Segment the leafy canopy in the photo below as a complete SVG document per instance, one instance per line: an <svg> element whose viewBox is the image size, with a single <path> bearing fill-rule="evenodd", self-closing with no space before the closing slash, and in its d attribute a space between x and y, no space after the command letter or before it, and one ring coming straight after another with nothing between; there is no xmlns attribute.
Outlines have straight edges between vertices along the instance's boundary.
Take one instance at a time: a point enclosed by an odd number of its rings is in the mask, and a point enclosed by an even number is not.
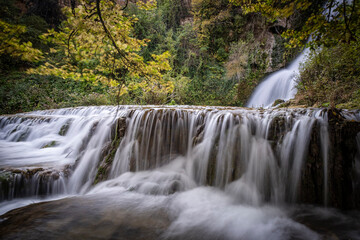
<svg viewBox="0 0 360 240"><path fill-rule="evenodd" d="M347 0L332 0L328 1L322 6L316 6L316 1L302 0L287 0L283 1L273 0L258 1L246 0L230 0L230 2L236 5L240 5L246 13L260 13L267 17L269 21L274 21L280 18L287 18L296 13L307 10L311 10L312 14L307 20L303 27L299 30L289 30L283 33L284 37L289 39L289 43L288 47L297 47L302 45L309 37L311 34L312 38L309 44L314 47L318 47L322 45L327 46L334 46L340 42L347 43L354 42L358 42L360 35L360 30L358 27L360 23L360 5L358 0L349 1Z"/></svg>
<svg viewBox="0 0 360 240"><path fill-rule="evenodd" d="M26 32L26 27L21 25L17 25L8 23L0 19L0 57L3 57L5 55L15 58L21 59L22 61L35 62L41 60L42 54L40 50L33 48L32 43L28 42L21 41L20 35Z"/></svg>
<svg viewBox="0 0 360 240"><path fill-rule="evenodd" d="M140 88L145 92L151 91L155 93L160 92L170 92L174 89L172 83L163 79L163 74L167 71L171 69L168 60L170 55L167 51L159 55L151 55L152 59L146 62L139 54L142 48L147 45L148 39L139 40L133 36L133 25L138 19L134 16L127 16L122 10L120 5L109 1L80 1L79 6L73 9L66 7L63 10L67 20L61 24L60 31L50 30L41 37L53 46L47 54L48 60L44 65L36 69L28 70L33 73L58 76L64 78L71 78L76 80L85 81L95 85L99 83L106 84L113 87L118 86L122 89L120 94L126 93L128 89ZM146 9L152 9L157 3L153 1L138 7Z"/></svg>

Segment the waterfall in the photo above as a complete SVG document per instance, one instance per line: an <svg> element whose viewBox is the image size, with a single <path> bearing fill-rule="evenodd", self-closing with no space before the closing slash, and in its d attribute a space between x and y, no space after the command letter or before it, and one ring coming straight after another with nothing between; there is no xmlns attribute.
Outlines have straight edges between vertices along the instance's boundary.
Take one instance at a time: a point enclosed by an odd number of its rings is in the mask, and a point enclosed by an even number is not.
<svg viewBox="0 0 360 240"><path fill-rule="evenodd" d="M0 117L0 166L2 177L1 199L11 199L20 197L62 194L84 194L118 186L149 194L168 194L178 191L185 191L195 187L209 185L225 190L242 202L259 205L269 202L274 204L293 203L297 201L302 179L304 166L309 153L309 146L315 128L320 129L319 141L323 170L323 204L328 202L328 161L329 143L327 109L259 110L248 110L240 108L179 106L175 108L168 106L123 106L119 108L109 106L105 107L86 107L41 111ZM123 126L126 130L116 143L115 137L116 119L124 119ZM100 174L104 175L104 181L97 184L96 177ZM347 112L347 118L356 118L356 114ZM102 164L108 165L108 174L101 168Z"/></svg>
<svg viewBox="0 0 360 240"><path fill-rule="evenodd" d="M350 231L336 231L347 239L359 239L359 224L350 218L332 210L319 209L297 203L344 208L359 208L360 192L359 154L360 150L360 111L337 111L330 109L250 109L230 107L168 106L101 106L39 111L20 114L0 116L0 214L27 205L24 209L11 211L0 217L0 231L7 227L1 223L22 215L15 213L29 210L33 219L30 224L46 225L53 229L41 233L49 237L74 236L85 238L106 233L109 238L128 231L118 231L129 226L139 230L137 237L142 237L149 233L140 231L156 222L167 229L155 228L154 233L161 234L151 239L290 239L292 235L299 239L326 239L327 233L313 231L318 226L323 226L332 231L339 226ZM84 227L84 213L92 226ZM7 235L11 238L27 238L21 235ZM306 226L314 224L316 227L312 230ZM47 201L39 205L31 203ZM57 224L63 221L70 224Z"/></svg>
<svg viewBox="0 0 360 240"><path fill-rule="evenodd" d="M262 81L255 89L251 96L246 105L248 107L262 107L266 108L271 107L275 100L280 99L287 101L295 96L296 92L297 79L299 72L300 63L305 62L310 51L307 47L290 65L271 74Z"/></svg>
<svg viewBox="0 0 360 240"><path fill-rule="evenodd" d="M271 74L262 81L255 89L247 103L245 107L253 107L257 108L260 107L267 108L271 107L276 100L279 99L286 101L294 98L297 92L296 85L297 87L297 80L299 73L300 64L306 61L310 52L310 50L307 46L293 61L290 65ZM341 0L337 0L331 3L333 4L330 10L330 14L327 10L322 13L327 19L328 21L332 21L334 16L334 11L342 2ZM309 37L308 42L312 42L312 36ZM350 0L347 2L349 3L352 1Z"/></svg>

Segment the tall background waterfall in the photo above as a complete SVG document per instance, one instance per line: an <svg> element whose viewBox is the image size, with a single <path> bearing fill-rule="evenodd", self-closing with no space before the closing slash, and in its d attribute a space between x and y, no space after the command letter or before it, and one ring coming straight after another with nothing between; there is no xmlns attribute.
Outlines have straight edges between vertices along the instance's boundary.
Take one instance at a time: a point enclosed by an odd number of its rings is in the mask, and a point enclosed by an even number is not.
<svg viewBox="0 0 360 240"><path fill-rule="evenodd" d="M271 74L262 81L255 89L253 93L245 106L250 107L262 107L267 108L272 106L272 105L277 99L288 100L294 97L297 91L296 88L297 82L296 82L299 72L300 64L306 60L309 53L309 49L307 47L289 66L283 69L277 71Z"/></svg>
<svg viewBox="0 0 360 240"><path fill-rule="evenodd" d="M349 203L332 195L337 193L335 174L348 169L337 169L335 173L331 169L340 167L334 161L334 150L338 151L329 133L331 129L329 117L334 115L326 109L301 109L247 110L242 108L177 106L127 106L119 107L106 106L102 107L86 107L41 111L0 117L0 140L1 198L0 212L4 213L10 209L29 204L29 200L34 201L51 198L66 198L70 196L107 196L117 202L124 198L139 202L144 211L168 207L165 211L172 221L164 234L172 240L203 233L192 233L192 228L206 229L215 228L205 234L210 239L221 237L234 240L244 235L248 239L287 239L287 233L298 235L300 239L317 239L320 235L289 218L282 208L300 202L336 206ZM342 111L342 121L351 124L358 124L359 112ZM346 176L340 183L345 194L347 180ZM248 215L254 218L246 225L242 224ZM235 221L225 226L220 225L221 221ZM262 230L257 234L254 228ZM219 210L211 209L216 205ZM353 140L356 144L356 135Z"/></svg>
<svg viewBox="0 0 360 240"><path fill-rule="evenodd" d="M302 53L297 56L290 65L271 74L262 81L255 89L250 98L246 104L246 107L262 107L267 108L271 107L276 100L280 99L286 101L294 98L297 92L296 86L299 73L300 64L306 61L311 49L305 48ZM328 18L328 21L332 21L333 17L333 10L342 2L339 0L335 0L330 14L326 11L322 13ZM309 37L308 42L312 42L312 36Z"/></svg>

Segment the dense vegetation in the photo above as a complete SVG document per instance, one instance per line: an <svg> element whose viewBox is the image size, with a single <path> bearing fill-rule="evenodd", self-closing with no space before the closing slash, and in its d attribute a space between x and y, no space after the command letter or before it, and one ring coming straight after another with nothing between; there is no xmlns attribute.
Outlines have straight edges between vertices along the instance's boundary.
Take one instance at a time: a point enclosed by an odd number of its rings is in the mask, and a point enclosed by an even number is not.
<svg viewBox="0 0 360 240"><path fill-rule="evenodd" d="M309 44L314 50L308 62L304 64L299 77L298 94L295 103L310 106L333 106L359 108L360 99L359 86L359 48L358 44L360 4L332 1L300 1L296 0L263 2L235 0L166 0L129 2L126 6L110 1L73 1L77 5L63 6L56 0L42 2L38 1L1 0L0 19L0 82L1 114L42 109L83 105L114 104L179 104L243 106L258 83L266 75L286 65L302 48L311 32L314 36ZM331 8L338 13L333 15L323 13Z"/></svg>
<svg viewBox="0 0 360 240"><path fill-rule="evenodd" d="M311 13L310 17L297 29L289 29L281 35L289 40L289 47L292 47L304 44L311 34L311 38L307 44L312 50L308 59L302 66L298 80L298 92L295 100L290 102L290 104L319 107L360 108L360 46L359 42L360 38L360 6L359 1L341 1L331 0L323 2L300 0L292 0L282 1L270 0L263 2L257 2L250 4L245 4L244 9L248 12L260 12L269 19L275 20L279 18L294 16L300 10ZM230 1L236 4L244 3L248 1L234 0ZM318 4L320 8L312 8Z"/></svg>
<svg viewBox="0 0 360 240"><path fill-rule="evenodd" d="M352 44L340 43L333 47L325 47L318 51L311 54L309 59L303 66L301 70L301 74L299 79L298 92L294 103L307 106L326 107L351 108L359 109L360 105L360 46L357 44Z"/></svg>

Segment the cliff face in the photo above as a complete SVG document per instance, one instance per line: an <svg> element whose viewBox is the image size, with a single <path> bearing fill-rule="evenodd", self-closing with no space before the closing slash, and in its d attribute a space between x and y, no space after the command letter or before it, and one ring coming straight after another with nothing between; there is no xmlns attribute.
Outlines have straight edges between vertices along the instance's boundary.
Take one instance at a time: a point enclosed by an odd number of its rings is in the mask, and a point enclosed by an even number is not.
<svg viewBox="0 0 360 240"><path fill-rule="evenodd" d="M322 158L323 153L319 143L321 136L321 128L317 125L314 126L309 147L309 153L304 166L301 184L301 188L299 202L304 203L317 204L321 205L324 204L333 207L344 209L360 208L360 200L359 167L358 146L359 142L358 134L360 131L360 123L345 119L337 109L328 109L328 124L329 143L327 167L327 178L324 177L324 162ZM327 188L327 193L323 191Z"/></svg>

